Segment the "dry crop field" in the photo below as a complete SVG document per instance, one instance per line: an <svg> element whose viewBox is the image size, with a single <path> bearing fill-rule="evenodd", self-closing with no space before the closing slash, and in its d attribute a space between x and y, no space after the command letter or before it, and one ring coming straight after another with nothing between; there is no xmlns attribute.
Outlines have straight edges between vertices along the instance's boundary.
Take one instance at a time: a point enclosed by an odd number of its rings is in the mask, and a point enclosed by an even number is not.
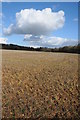
<svg viewBox="0 0 80 120"><path fill-rule="evenodd" d="M76 120L80 118L78 112L79 108L78 97L78 56L77 54L59 53L37 52L19 51L12 50L14 51L8 50L3 50L2 53L2 58L3 56L2 63L2 86L3 84L2 91L2 109L3 109L2 113L2 117L5 118L23 118L40 119L45 118L45 120L48 118L67 118L67 119L71 118Z"/></svg>

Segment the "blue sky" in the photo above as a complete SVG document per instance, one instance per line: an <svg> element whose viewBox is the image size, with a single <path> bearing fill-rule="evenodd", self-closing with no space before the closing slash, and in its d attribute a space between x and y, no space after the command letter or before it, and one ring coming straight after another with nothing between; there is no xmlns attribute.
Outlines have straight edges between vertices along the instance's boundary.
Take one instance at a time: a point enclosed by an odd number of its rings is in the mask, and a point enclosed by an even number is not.
<svg viewBox="0 0 80 120"><path fill-rule="evenodd" d="M76 1L75 3L73 2L69 3L71 2L64 3L66 2L45 2L47 3L43 2L41 3L34 2L26 3L28 2L23 3L25 2L16 2L12 3L11 1L11 3L3 2L2 5L3 21L3 28L7 28L11 25L9 24L15 24L16 22L16 17L15 17L17 12L19 12L23 9L24 11L24 9L28 9L32 8L36 10L41 10L41 11L46 8L51 8L52 12L57 12L61 10L64 11L65 17L65 21L63 27L54 31L53 31L47 36L44 38L48 37L48 38L53 36L63 38L69 39L68 41L69 43L69 40L76 40L77 42L78 38L78 19L77 21L78 17L78 4ZM13 34L5 36L2 37L6 37L8 38L7 43L11 43L15 44L24 45L28 46L32 44L28 42L30 41L25 40L27 41L25 42L23 41L24 37L24 35L20 34L14 34L13 32ZM38 44L34 44L31 46L39 46L41 45L40 42L36 43ZM44 46L46 47L46 43ZM48 48L48 43L47 46ZM40 45L38 45L39 43ZM50 48L50 45L49 46Z"/></svg>
<svg viewBox="0 0 80 120"><path fill-rule="evenodd" d="M1 18L2 14L2 4L0 2L0 28L2 24L2 18L1 20L2 16ZM0 35L1 37L2 30L1 28L0 31Z"/></svg>
<svg viewBox="0 0 80 120"><path fill-rule="evenodd" d="M80 0L1 0L4 2L78 2Z"/></svg>

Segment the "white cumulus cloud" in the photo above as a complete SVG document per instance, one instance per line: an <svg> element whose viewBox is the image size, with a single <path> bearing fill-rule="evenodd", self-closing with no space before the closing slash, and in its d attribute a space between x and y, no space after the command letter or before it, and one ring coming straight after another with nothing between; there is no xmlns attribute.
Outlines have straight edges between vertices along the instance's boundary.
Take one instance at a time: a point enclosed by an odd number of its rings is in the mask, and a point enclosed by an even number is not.
<svg viewBox="0 0 80 120"><path fill-rule="evenodd" d="M6 44L8 39L6 38L2 38L1 36L0 40L0 44L3 44L1 43Z"/></svg>
<svg viewBox="0 0 80 120"><path fill-rule="evenodd" d="M42 10L30 9L26 9L19 11L21 12L16 13L16 23L14 24L9 24L11 25L7 28L4 28L4 33L5 35L18 34L29 34L37 36L40 35L46 35L54 31L55 30L56 30L63 27L65 21L64 12L65 11L60 10L62 11L54 12L50 9L52 8L46 8Z"/></svg>

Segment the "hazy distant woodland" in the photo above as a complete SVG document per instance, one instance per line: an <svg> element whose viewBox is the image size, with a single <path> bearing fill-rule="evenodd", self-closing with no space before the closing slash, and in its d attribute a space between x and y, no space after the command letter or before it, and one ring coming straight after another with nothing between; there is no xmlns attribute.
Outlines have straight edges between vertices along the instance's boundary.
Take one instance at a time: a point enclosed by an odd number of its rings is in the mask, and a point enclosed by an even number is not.
<svg viewBox="0 0 80 120"><path fill-rule="evenodd" d="M51 52L58 52L71 53L80 53L80 45L76 46L66 46L58 48L53 48L41 47L37 48L29 47L22 46L11 44L2 44L2 49L16 50L20 50L33 51L38 51Z"/></svg>

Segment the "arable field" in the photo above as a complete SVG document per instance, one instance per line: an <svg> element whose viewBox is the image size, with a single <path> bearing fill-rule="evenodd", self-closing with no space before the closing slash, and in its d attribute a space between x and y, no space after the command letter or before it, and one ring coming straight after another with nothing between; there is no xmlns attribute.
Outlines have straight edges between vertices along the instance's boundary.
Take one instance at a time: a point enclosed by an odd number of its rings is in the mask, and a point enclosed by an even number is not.
<svg viewBox="0 0 80 120"><path fill-rule="evenodd" d="M2 117L5 118L21 118L42 119L46 120L48 118L59 118L63 119L67 118L68 119L72 118L74 120L79 120L79 116L78 111L79 113L78 92L78 55L76 54L60 53L40 52L17 51L13 50L14 51L8 50L3 50L2 53L2 109L3 109L2 113Z"/></svg>

